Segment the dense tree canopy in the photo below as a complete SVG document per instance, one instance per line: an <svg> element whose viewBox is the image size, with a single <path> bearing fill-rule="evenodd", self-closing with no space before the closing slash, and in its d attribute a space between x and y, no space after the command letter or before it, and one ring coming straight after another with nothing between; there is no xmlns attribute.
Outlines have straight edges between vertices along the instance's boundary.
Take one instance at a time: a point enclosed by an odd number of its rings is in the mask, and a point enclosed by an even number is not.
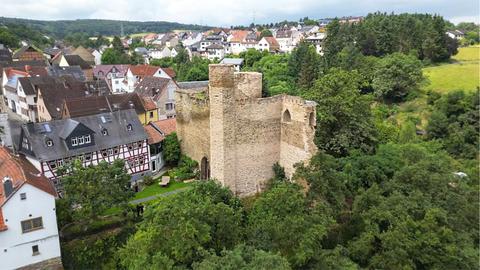
<svg viewBox="0 0 480 270"><path fill-rule="evenodd" d="M77 160L63 168L63 171L68 173L62 177L62 185L65 191L65 197L61 200L65 200L70 209L75 208L73 217L78 220L95 217L102 214L106 210L113 207L127 208L129 199L133 196L133 192L130 188L130 176L127 172L123 160L117 159L112 164L102 161L96 166L83 167L81 161Z"/></svg>
<svg viewBox="0 0 480 270"><path fill-rule="evenodd" d="M400 53L393 53L383 58L378 62L378 66L374 73L374 76L372 85L375 95L388 100L401 101L412 91L417 89L423 78L421 62L413 56Z"/></svg>
<svg viewBox="0 0 480 270"><path fill-rule="evenodd" d="M360 90L361 78L357 71L350 72L338 69L334 69L324 76L315 82L314 86L303 94L305 98L317 102L317 130L315 140L316 144L326 152L335 156L343 156L348 154L352 149L360 149L366 152L373 152L376 142L376 133L372 115L370 110L371 100L369 96L361 94Z"/></svg>

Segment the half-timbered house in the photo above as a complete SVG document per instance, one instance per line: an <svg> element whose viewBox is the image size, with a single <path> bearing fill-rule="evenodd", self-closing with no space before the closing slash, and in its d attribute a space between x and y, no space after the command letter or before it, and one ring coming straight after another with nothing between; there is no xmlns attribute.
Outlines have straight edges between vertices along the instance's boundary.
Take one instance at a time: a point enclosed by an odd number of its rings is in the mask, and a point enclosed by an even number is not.
<svg viewBox="0 0 480 270"><path fill-rule="evenodd" d="M150 173L149 163L150 157L146 133L134 109L129 109L99 114L39 123L27 123L22 126L17 146L20 153L24 154L29 161L58 187L60 178L58 171L60 167L76 159L82 160L85 166L97 164L102 161L112 162L116 159L123 159L128 173L132 175L132 184L146 174Z"/></svg>

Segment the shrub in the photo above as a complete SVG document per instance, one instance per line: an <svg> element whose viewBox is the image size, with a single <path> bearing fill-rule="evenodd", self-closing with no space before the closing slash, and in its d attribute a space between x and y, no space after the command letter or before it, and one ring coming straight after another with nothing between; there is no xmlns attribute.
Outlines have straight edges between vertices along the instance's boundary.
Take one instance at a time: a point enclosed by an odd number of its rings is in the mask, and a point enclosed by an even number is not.
<svg viewBox="0 0 480 270"><path fill-rule="evenodd" d="M173 132L165 137L163 155L165 160L167 164L172 165L176 165L179 161L181 157L180 143L177 136L175 132Z"/></svg>
<svg viewBox="0 0 480 270"><path fill-rule="evenodd" d="M157 181L151 176L146 176L144 177L143 178L143 184L147 186L154 184Z"/></svg>
<svg viewBox="0 0 480 270"><path fill-rule="evenodd" d="M196 177L198 176L198 162L197 162L189 157L184 155L182 155L178 164L177 168L173 170L175 179L180 181Z"/></svg>

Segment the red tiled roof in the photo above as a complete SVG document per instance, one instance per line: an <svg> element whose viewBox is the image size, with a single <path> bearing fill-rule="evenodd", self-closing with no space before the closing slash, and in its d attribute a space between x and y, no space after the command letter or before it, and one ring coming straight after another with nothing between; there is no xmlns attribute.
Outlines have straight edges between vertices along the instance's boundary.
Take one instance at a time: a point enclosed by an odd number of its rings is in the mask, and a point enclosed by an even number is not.
<svg viewBox="0 0 480 270"><path fill-rule="evenodd" d="M162 68L162 69L169 77L173 79L176 75L175 71L171 68Z"/></svg>
<svg viewBox="0 0 480 270"><path fill-rule="evenodd" d="M142 77L145 76L152 76L158 71L159 67L157 67L149 65L131 65L130 68L130 70L134 75Z"/></svg>
<svg viewBox="0 0 480 270"><path fill-rule="evenodd" d="M231 33L233 36L230 41L231 42L243 42L249 33L249 31L245 30L235 30L231 31Z"/></svg>
<svg viewBox="0 0 480 270"><path fill-rule="evenodd" d="M147 132L148 138L148 142L149 144L153 144L158 143L164 140L166 135L168 135L175 131L176 131L176 119L174 118L170 118L170 119L154 121L149 123L148 125L144 127L146 134Z"/></svg>
<svg viewBox="0 0 480 270"><path fill-rule="evenodd" d="M273 37L264 37L265 39L269 44L269 45L274 47L278 47L280 46L276 39Z"/></svg>
<svg viewBox="0 0 480 270"><path fill-rule="evenodd" d="M26 72L22 71L12 68L7 68L6 70L5 68L5 72L8 79L9 78L13 76L14 75L18 75L27 77L28 76L30 75Z"/></svg>
<svg viewBox="0 0 480 270"><path fill-rule="evenodd" d="M53 196L58 196L51 182L44 176L30 163L22 156L15 156L5 147L0 147L0 179L2 180L6 177L12 179L14 191L7 198L3 187L3 183L0 184L0 231L8 229L6 225L5 226L1 208L8 200L11 196L13 194L25 184L29 184Z"/></svg>

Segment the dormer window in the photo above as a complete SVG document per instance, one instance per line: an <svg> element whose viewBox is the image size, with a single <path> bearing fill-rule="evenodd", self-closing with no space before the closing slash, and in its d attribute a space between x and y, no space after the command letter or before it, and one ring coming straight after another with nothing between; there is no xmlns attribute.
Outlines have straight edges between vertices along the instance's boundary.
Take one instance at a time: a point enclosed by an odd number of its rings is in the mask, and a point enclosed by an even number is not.
<svg viewBox="0 0 480 270"><path fill-rule="evenodd" d="M71 137L71 145L73 146L77 146L78 145L78 141L77 137L73 137L72 139Z"/></svg>
<svg viewBox="0 0 480 270"><path fill-rule="evenodd" d="M127 124L127 129L128 131L132 131L133 130L133 126L131 124Z"/></svg>
<svg viewBox="0 0 480 270"><path fill-rule="evenodd" d="M107 136L108 134L108 130L106 129L102 129L102 134L103 136Z"/></svg>
<svg viewBox="0 0 480 270"><path fill-rule="evenodd" d="M91 138L90 135L85 135L85 143L90 143L91 142Z"/></svg>

